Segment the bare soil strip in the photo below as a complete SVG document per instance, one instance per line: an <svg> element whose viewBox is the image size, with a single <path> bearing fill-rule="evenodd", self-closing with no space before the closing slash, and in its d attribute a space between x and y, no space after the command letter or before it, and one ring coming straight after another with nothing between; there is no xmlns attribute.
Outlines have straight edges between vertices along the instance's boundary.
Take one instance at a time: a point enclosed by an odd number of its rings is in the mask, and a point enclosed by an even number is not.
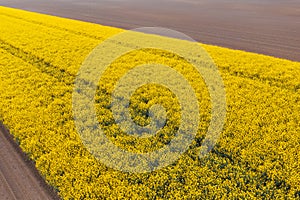
<svg viewBox="0 0 300 200"><path fill-rule="evenodd" d="M117 0L113 1L109 0L88 0L84 1L80 0L55 0L49 1L27 0L0 0L0 5L53 15L96 23L106 25L129 29L141 27L163 27L173 29L184 33L203 43L210 44L249 51L297 61L300 61L300 4L294 0L246 0L242 1L230 0L153 0L149 1L143 0Z"/></svg>
<svg viewBox="0 0 300 200"><path fill-rule="evenodd" d="M58 196L51 187L47 185L36 169L33 162L29 160L27 156L22 152L20 148L15 142L12 137L4 126L0 123L0 199L7 200L29 199L32 200L57 200L60 198Z"/></svg>

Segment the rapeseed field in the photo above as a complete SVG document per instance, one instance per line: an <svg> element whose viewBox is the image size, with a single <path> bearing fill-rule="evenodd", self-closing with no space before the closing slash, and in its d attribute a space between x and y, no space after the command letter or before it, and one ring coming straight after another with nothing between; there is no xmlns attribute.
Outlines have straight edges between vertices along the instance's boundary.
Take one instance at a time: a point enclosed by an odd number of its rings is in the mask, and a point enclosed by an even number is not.
<svg viewBox="0 0 300 200"><path fill-rule="evenodd" d="M72 99L74 84L77 73L85 59L92 50L108 38L125 30L9 8L0 7L0 117L22 149L35 163L40 173L50 185L54 187L63 199L223 199L300 199L300 193L300 69L300 63L278 58L208 45L200 44L210 55L221 74L226 92L226 118L222 133L216 145L206 157L199 158L198 153L210 121L210 97L204 81L194 70L191 65L181 58L162 51L147 49L132 52L117 59L110 67L99 82L102 88L97 90L95 97L95 105L98 121L108 137L115 145L132 152L142 153L161 148L172 139L180 121L180 110L178 100L171 90L153 83L140 88L132 95L130 112L135 122L142 125L150 124L147 111L153 104L160 103L166 108L168 119L166 126L152 138L138 139L123 133L115 124L110 108L110 95L117 80L133 66L157 60L183 73L195 91L198 102L201 121L195 138L186 152L172 164L158 170L146 173L128 173L109 168L94 157L86 148L76 130L72 109Z"/></svg>

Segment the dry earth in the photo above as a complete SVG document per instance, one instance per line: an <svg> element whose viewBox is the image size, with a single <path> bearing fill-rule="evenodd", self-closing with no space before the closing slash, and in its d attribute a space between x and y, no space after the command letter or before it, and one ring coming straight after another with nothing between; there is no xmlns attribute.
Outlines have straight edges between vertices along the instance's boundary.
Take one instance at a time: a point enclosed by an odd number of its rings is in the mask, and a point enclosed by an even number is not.
<svg viewBox="0 0 300 200"><path fill-rule="evenodd" d="M12 137L4 126L0 123L0 200L17 200L21 199L36 200L47 200L60 199L50 186L47 185L34 166L34 163L28 159L26 155L25 155L14 141Z"/></svg>
<svg viewBox="0 0 300 200"><path fill-rule="evenodd" d="M150 0L56 0L47 1L33 0L0 0L0 5L18 8L53 15L97 23L129 29L140 27L161 27L170 28L182 32L199 41L207 44L211 44L265 54L292 60L300 61L300 4L299 0Z"/></svg>

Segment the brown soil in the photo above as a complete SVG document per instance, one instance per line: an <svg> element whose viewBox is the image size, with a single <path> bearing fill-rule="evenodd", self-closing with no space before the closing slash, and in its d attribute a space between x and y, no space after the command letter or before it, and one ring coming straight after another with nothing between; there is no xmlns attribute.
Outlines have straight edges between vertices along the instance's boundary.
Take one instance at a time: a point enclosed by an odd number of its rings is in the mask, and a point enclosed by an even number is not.
<svg viewBox="0 0 300 200"><path fill-rule="evenodd" d="M265 54L292 60L300 61L300 4L298 0L245 0L241 1L231 0L155 0L148 1L144 0L88 0L84 1L80 0L56 0L48 1L26 0L0 0L0 5L18 8L43 13L86 21L129 29L133 28L155 26L170 28L184 33L199 41L207 44L211 44Z"/></svg>
<svg viewBox="0 0 300 200"><path fill-rule="evenodd" d="M29 160L27 156L22 151L18 145L14 141L12 136L0 122L0 199L7 200L29 199L32 200L59 200L59 198L55 191L48 185L46 183L35 168L33 161Z"/></svg>

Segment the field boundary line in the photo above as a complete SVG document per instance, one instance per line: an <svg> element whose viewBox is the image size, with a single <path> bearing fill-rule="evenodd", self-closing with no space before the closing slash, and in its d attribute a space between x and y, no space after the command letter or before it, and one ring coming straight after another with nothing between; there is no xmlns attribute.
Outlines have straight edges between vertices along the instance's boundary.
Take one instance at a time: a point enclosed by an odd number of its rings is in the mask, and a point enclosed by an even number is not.
<svg viewBox="0 0 300 200"><path fill-rule="evenodd" d="M20 20L35 24L43 26L50 28L54 28L54 29L66 31L77 35L81 35L92 39L100 40L104 40L106 38L104 37L93 35L86 33L65 28L59 27L61 26L49 25L45 24L45 23L33 20L26 19L12 15L11 15L4 13L0 13L0 15L2 15ZM300 48L295 46L280 44L276 43L278 44L272 44L273 46L281 48L288 48L296 50L299 50ZM241 37L232 37L228 36L225 38L230 39L237 39L241 41L248 42L253 42L253 40ZM269 43L263 41L257 40L255 40L256 45L257 44L268 45ZM201 32L197 31L190 30L186 32L195 34ZM209 33L212 37L216 37L217 35L218 34ZM179 29L176 27L169 27L173 29ZM108 27L112 28L116 28L117 27L107 26ZM69 18L59 17L63 19L67 19ZM202 32L203 33L207 34L208 33ZM80 22L84 22L86 21L82 21ZM79 21L81 20L76 20ZM96 24L99 25L101 24Z"/></svg>
<svg viewBox="0 0 300 200"><path fill-rule="evenodd" d="M55 188L47 183L45 179L40 173L36 167L35 164L35 162L28 157L28 156L21 148L17 143L14 138L14 135L10 133L9 129L6 126L3 122L4 121L0 120L0 134L3 134L4 138L11 144L13 148L19 156L23 159L25 164L28 166L29 170L33 173L34 177L38 180L39 183L47 192L53 199L54 200L61 200L57 192L58 192ZM1 171L0 169L0 173L2 173Z"/></svg>

